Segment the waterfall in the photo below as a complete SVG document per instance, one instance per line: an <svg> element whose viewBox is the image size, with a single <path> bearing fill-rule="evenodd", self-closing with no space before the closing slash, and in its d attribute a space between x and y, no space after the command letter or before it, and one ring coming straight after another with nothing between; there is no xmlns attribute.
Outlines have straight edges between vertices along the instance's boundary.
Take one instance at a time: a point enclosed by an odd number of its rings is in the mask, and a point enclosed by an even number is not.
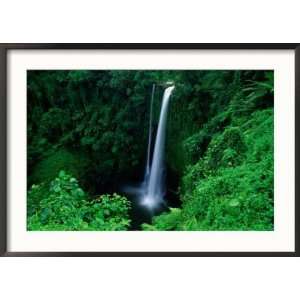
<svg viewBox="0 0 300 300"><path fill-rule="evenodd" d="M150 156L152 140L152 122L153 106L155 90L155 84L153 84L152 89L151 99L150 108L149 126L148 142L147 157L146 168L144 181L148 181L150 173Z"/></svg>
<svg viewBox="0 0 300 300"><path fill-rule="evenodd" d="M169 100L172 92L175 86L170 86L165 89L163 97L160 115L156 136L154 149L150 171L149 178L146 183L145 192L142 203L150 208L157 206L163 202L164 190L164 152L165 144L166 128L168 108Z"/></svg>

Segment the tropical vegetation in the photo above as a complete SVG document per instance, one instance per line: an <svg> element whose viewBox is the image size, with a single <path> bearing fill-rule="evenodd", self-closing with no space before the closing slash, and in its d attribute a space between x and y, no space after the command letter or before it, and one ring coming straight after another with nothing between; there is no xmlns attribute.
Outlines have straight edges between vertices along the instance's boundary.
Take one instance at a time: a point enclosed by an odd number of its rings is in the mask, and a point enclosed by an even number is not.
<svg viewBox="0 0 300 300"><path fill-rule="evenodd" d="M206 71L178 70L174 71L158 70L150 71L136 70L59 70L39 71L27 72L28 105L27 110L28 172L27 223L28 230L162 230L273 230L274 222L273 160L274 78L273 70L210 70ZM166 198L167 207L146 220L142 220L137 228L133 228L134 214L130 197L122 192L121 185L127 182L138 182L142 180L147 150L151 94L152 86L156 84L154 107L154 128L157 124L165 81L174 81L176 87L172 97L168 116L166 148L167 191Z"/></svg>

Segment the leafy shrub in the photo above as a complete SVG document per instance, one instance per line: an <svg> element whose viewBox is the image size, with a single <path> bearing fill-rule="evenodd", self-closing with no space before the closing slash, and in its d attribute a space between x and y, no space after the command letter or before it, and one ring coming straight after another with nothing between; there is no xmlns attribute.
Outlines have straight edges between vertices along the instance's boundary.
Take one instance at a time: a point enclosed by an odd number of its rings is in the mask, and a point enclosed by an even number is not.
<svg viewBox="0 0 300 300"><path fill-rule="evenodd" d="M130 202L126 198L121 196L115 193L112 195L103 195L97 198L90 203L90 208L84 218L90 223L91 228L98 230L126 230L130 225L129 213L130 207Z"/></svg>
<svg viewBox="0 0 300 300"><path fill-rule="evenodd" d="M228 167L232 167L238 165L243 161L246 149L246 145L244 139L243 134L238 127L230 127L226 128L222 134L216 134L211 141L205 154L203 158L199 160L196 164L189 166L182 180L182 188L185 193L190 192L194 189L196 183L200 178L204 178L215 173L220 168Z"/></svg>
<svg viewBox="0 0 300 300"><path fill-rule="evenodd" d="M240 164L243 160L246 147L242 131L237 127L230 127L225 129L223 133L215 136L212 140L205 155L204 160L205 168L209 171L214 171L220 167L233 166Z"/></svg>
<svg viewBox="0 0 300 300"><path fill-rule="evenodd" d="M206 170L204 166L204 162L203 160L199 160L196 164L188 166L184 175L182 178L181 187L181 191L184 195L193 191L197 183L201 178L205 178L206 174Z"/></svg>
<svg viewBox="0 0 300 300"><path fill-rule="evenodd" d="M30 216L32 215L39 209L40 203L41 200L48 191L48 187L44 184L40 184L40 185L33 184L31 188L28 192L27 197L27 215Z"/></svg>
<svg viewBox="0 0 300 300"><path fill-rule="evenodd" d="M116 194L112 195L103 195L94 200L89 201L85 192L80 188L76 179L63 171L60 171L58 177L56 178L47 185L33 185L31 189L28 193L28 229L31 230L125 230L130 226L129 213L130 205L127 199Z"/></svg>
<svg viewBox="0 0 300 300"><path fill-rule="evenodd" d="M156 231L177 230L182 218L181 213L181 209L177 208L170 208L170 212L162 214L153 218L152 223L154 225L146 224L142 224L142 229L145 230L152 231Z"/></svg>

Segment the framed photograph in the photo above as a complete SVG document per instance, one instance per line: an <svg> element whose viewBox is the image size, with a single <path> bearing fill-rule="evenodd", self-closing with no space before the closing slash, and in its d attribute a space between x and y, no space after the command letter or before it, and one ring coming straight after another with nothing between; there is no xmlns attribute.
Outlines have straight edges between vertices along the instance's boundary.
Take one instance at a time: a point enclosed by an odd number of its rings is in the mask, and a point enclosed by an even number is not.
<svg viewBox="0 0 300 300"><path fill-rule="evenodd" d="M299 139L300 51L297 44L2 44L0 48L1 154L0 251L1 256L299 256L299 189L296 181L299 177Z"/></svg>

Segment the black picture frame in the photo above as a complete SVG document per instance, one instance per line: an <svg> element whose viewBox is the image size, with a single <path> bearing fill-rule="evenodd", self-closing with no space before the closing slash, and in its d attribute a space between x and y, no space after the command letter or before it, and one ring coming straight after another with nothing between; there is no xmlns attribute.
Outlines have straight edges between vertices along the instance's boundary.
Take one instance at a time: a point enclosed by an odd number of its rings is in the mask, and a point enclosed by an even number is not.
<svg viewBox="0 0 300 300"><path fill-rule="evenodd" d="M46 257L50 256L57 257L80 257L84 256L93 257L193 257L207 257L205 256L217 257L285 257L289 256L300 257L300 244L299 240L300 226L300 210L299 199L300 191L298 181L300 177L299 171L299 144L300 124L299 111L300 107L299 103L300 99L300 44L294 43L260 44L250 44L218 43L214 44L184 43L125 43L77 44L63 44L5 44L0 44L0 150L0 166L1 166L0 179L0 256L21 257L32 257L39 256ZM7 228L7 166L7 97L6 91L7 77L7 52L14 49L37 49L52 50L73 49L126 50L190 50L194 49L199 50L295 50L295 251L293 252L12 252L8 251L7 244L8 237Z"/></svg>

